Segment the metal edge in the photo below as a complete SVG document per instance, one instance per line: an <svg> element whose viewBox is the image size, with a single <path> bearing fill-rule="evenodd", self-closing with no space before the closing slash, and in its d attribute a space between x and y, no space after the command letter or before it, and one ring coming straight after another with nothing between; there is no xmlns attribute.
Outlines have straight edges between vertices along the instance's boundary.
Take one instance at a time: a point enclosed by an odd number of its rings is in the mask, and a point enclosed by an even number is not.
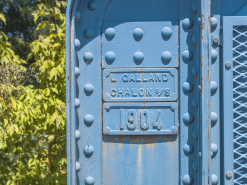
<svg viewBox="0 0 247 185"><path fill-rule="evenodd" d="M70 117L71 119L70 110L71 110L70 103L70 83L71 85L70 78L70 53L70 36L71 30L70 32L71 24L71 12L74 0L68 0L67 5L66 12L66 16L65 35L65 66L66 90L66 128L67 156L67 184L70 185L71 183L71 139L71 122Z"/></svg>
<svg viewBox="0 0 247 185"><path fill-rule="evenodd" d="M210 89L211 82L210 78L211 62L211 39L210 35L211 25L211 0L201 0L201 25L200 29L201 33L200 46L201 64L200 66L201 86L200 102L201 107L200 116L201 120L200 121L200 127L201 136L200 140L201 144L201 154L200 163L201 179L199 184L204 185L212 184L211 175L211 131L211 87Z"/></svg>

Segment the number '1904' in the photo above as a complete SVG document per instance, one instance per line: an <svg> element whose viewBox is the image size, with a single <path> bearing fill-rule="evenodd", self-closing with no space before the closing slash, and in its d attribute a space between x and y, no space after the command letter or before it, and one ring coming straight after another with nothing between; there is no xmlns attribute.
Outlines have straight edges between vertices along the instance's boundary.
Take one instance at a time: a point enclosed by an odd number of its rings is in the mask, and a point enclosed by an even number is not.
<svg viewBox="0 0 247 185"><path fill-rule="evenodd" d="M143 108L140 112L140 126L143 130L147 130L149 128L150 124L151 123L153 127L156 127L159 131L162 127L162 122L160 116L161 111L159 110L156 111L155 114L154 120L150 120L150 113L148 110L144 109ZM136 128L137 124L137 114L136 110L132 109L131 108L128 112L127 122L127 126L130 130L134 130ZM124 119L124 109L120 109L120 129L124 129L125 120Z"/></svg>

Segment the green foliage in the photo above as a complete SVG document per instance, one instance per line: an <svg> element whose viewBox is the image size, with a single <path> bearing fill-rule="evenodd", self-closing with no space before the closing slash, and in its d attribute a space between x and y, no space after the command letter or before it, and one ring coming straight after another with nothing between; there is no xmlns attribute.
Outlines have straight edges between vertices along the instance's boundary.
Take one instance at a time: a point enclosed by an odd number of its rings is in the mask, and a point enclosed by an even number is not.
<svg viewBox="0 0 247 185"><path fill-rule="evenodd" d="M8 93L0 100L0 104L6 108L4 114L0 114L0 159L1 163L0 168L0 184L42 184L46 185L59 184L66 184L66 130L65 121L66 117L65 96L65 14L64 16L66 1L58 1L52 0L48 1L40 1L37 6L37 10L33 12L34 20L37 24L36 32L39 33L39 37L30 44L30 53L27 58L36 61L29 67L37 72L25 69L22 64L26 62L22 60L10 49L10 45L7 41L7 37L1 32L3 38L0 47L5 49L0 50L1 67L4 72L4 79L0 81L1 85L10 87ZM18 74L13 72L18 70Z"/></svg>
<svg viewBox="0 0 247 185"><path fill-rule="evenodd" d="M2 12L6 19L7 24L1 23L1 20L0 23L0 28L8 37L9 43L11 43L11 48L15 51L16 55L19 55L21 59L26 59L29 52L28 45L36 38L38 34L35 30L36 25L33 19L32 13L36 7L38 2L39 4L38 0L3 0L1 1L0 2L0 12ZM33 60L27 62L33 63Z"/></svg>

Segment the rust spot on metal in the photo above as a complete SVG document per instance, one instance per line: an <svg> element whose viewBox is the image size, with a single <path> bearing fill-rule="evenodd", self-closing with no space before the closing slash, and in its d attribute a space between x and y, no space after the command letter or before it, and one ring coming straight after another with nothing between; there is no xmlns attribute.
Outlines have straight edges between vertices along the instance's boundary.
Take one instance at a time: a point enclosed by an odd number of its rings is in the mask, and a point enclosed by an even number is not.
<svg viewBox="0 0 247 185"><path fill-rule="evenodd" d="M205 57L201 56L202 59Z"/></svg>
<svg viewBox="0 0 247 185"><path fill-rule="evenodd" d="M201 25L201 26L202 31L205 27L205 25L204 21Z"/></svg>
<svg viewBox="0 0 247 185"><path fill-rule="evenodd" d="M68 81L69 79L69 74L68 76Z"/></svg>
<svg viewBox="0 0 247 185"><path fill-rule="evenodd" d="M208 21L211 25L211 18L212 17L208 16Z"/></svg>

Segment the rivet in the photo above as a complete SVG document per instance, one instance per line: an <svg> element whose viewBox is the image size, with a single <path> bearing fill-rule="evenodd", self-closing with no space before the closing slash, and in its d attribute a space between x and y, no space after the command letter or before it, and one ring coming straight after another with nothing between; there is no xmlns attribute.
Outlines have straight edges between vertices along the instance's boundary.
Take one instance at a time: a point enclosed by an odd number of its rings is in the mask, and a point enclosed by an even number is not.
<svg viewBox="0 0 247 185"><path fill-rule="evenodd" d="M193 66L192 70L192 74L195 76L198 74L198 70L197 66Z"/></svg>
<svg viewBox="0 0 247 185"><path fill-rule="evenodd" d="M196 160L193 164L193 169L196 171L198 171L198 162Z"/></svg>
<svg viewBox="0 0 247 185"><path fill-rule="evenodd" d="M80 69L77 67L75 67L75 75L77 78L80 74Z"/></svg>
<svg viewBox="0 0 247 185"><path fill-rule="evenodd" d="M229 61L228 60L225 64L225 65L227 68L231 68L231 62Z"/></svg>
<svg viewBox="0 0 247 185"><path fill-rule="evenodd" d="M75 136L76 140L80 139L81 135L81 134L77 129L75 132Z"/></svg>
<svg viewBox="0 0 247 185"><path fill-rule="evenodd" d="M108 127L106 127L104 131L105 136L106 135L109 135L110 133L110 128Z"/></svg>
<svg viewBox="0 0 247 185"><path fill-rule="evenodd" d="M201 22L201 17L199 17L198 20L198 22Z"/></svg>
<svg viewBox="0 0 247 185"><path fill-rule="evenodd" d="M105 102L104 107L106 110L110 110L110 105L106 103Z"/></svg>
<svg viewBox="0 0 247 185"><path fill-rule="evenodd" d="M212 124L216 123L218 119L218 115L214 112L211 112L211 122Z"/></svg>
<svg viewBox="0 0 247 185"><path fill-rule="evenodd" d="M76 98L75 99L74 105L77 109L80 105L80 100Z"/></svg>
<svg viewBox="0 0 247 185"><path fill-rule="evenodd" d="M93 177L89 176L87 178L86 176L85 183L87 185L94 185L95 181Z"/></svg>
<svg viewBox="0 0 247 185"><path fill-rule="evenodd" d="M218 179L217 175L213 174L212 175L212 185L217 185L218 183Z"/></svg>
<svg viewBox="0 0 247 185"><path fill-rule="evenodd" d="M80 49L80 41L77 39L75 39L75 46L76 50Z"/></svg>
<svg viewBox="0 0 247 185"><path fill-rule="evenodd" d="M105 59L107 63L110 63L114 62L114 61L116 57L115 53L111 51L108 51L105 55Z"/></svg>
<svg viewBox="0 0 247 185"><path fill-rule="evenodd" d="M161 60L165 63L169 63L170 62L172 58L172 54L168 51L166 51L162 53L161 56Z"/></svg>
<svg viewBox="0 0 247 185"><path fill-rule="evenodd" d="M198 139L198 130L196 128L192 133L192 137L196 140Z"/></svg>
<svg viewBox="0 0 247 185"><path fill-rule="evenodd" d="M216 18L212 17L211 20L211 28L216 28L218 24L218 20Z"/></svg>
<svg viewBox="0 0 247 185"><path fill-rule="evenodd" d="M189 144L185 144L183 147L183 150L186 155L189 155L193 153L194 149L193 145Z"/></svg>
<svg viewBox="0 0 247 185"><path fill-rule="evenodd" d="M81 17L81 15L79 11L76 11L75 16L75 21L77 22Z"/></svg>
<svg viewBox="0 0 247 185"><path fill-rule="evenodd" d="M161 31L162 37L166 38L170 38L172 36L172 32L171 28L167 27L164 27Z"/></svg>
<svg viewBox="0 0 247 185"><path fill-rule="evenodd" d="M198 85L198 90L201 91L201 85Z"/></svg>
<svg viewBox="0 0 247 185"><path fill-rule="evenodd" d="M218 151L218 147L215 143L211 143L211 150L214 156Z"/></svg>
<svg viewBox="0 0 247 185"><path fill-rule="evenodd" d="M95 32L91 29L89 28L85 30L84 30L83 34L85 38L89 39L93 37L94 33Z"/></svg>
<svg viewBox="0 0 247 185"><path fill-rule="evenodd" d="M94 121L94 117L92 115L88 114L86 116L85 114L84 121L86 124L92 124Z"/></svg>
<svg viewBox="0 0 247 185"><path fill-rule="evenodd" d="M142 52L138 51L139 52L135 52L133 56L134 61L137 63L141 63L144 59L144 54Z"/></svg>
<svg viewBox="0 0 247 185"><path fill-rule="evenodd" d="M78 172L81 168L81 166L79 162L76 162L76 171Z"/></svg>
<svg viewBox="0 0 247 185"><path fill-rule="evenodd" d="M182 24L185 29L189 29L193 27L193 20L189 18L185 18L182 22Z"/></svg>
<svg viewBox="0 0 247 185"><path fill-rule="evenodd" d="M182 88L185 93L190 93L193 89L193 84L189 82L185 82L182 84Z"/></svg>
<svg viewBox="0 0 247 185"><path fill-rule="evenodd" d="M195 0L192 4L192 9L195 13L197 10L197 2Z"/></svg>
<svg viewBox="0 0 247 185"><path fill-rule="evenodd" d="M192 106L196 108L198 107L198 99L196 98L195 97L192 101Z"/></svg>
<svg viewBox="0 0 247 185"><path fill-rule="evenodd" d="M212 60L216 60L218 56L218 54L216 50L212 49L211 50L211 58Z"/></svg>
<svg viewBox="0 0 247 185"><path fill-rule="evenodd" d="M227 171L226 174L226 178L231 179L232 177L232 172L231 171Z"/></svg>
<svg viewBox="0 0 247 185"><path fill-rule="evenodd" d="M183 120L185 124L190 124L194 121L194 117L192 113L188 112L186 112L183 116Z"/></svg>
<svg viewBox="0 0 247 185"><path fill-rule="evenodd" d="M200 158L202 157L202 153L200 151L198 154Z"/></svg>
<svg viewBox="0 0 247 185"><path fill-rule="evenodd" d="M94 58L94 55L90 52L86 52L83 56L84 61L88 64L92 62Z"/></svg>
<svg viewBox="0 0 247 185"><path fill-rule="evenodd" d="M217 90L218 86L218 85L215 81L211 81L211 92L215 92Z"/></svg>
<svg viewBox="0 0 247 185"><path fill-rule="evenodd" d="M177 127L173 126L169 129L173 132L172 133L176 134L174 133L177 133L178 129Z"/></svg>
<svg viewBox="0 0 247 185"><path fill-rule="evenodd" d="M91 156L94 152L94 148L90 145L88 145L84 147L84 154L87 156Z"/></svg>
<svg viewBox="0 0 247 185"><path fill-rule="evenodd" d="M84 87L84 90L86 94L92 94L94 90L94 86L90 84L86 84Z"/></svg>
<svg viewBox="0 0 247 185"><path fill-rule="evenodd" d="M177 109L177 104L175 103L171 105L171 107L173 110Z"/></svg>
<svg viewBox="0 0 247 185"><path fill-rule="evenodd" d="M92 11L96 10L97 8L97 2L93 1L90 1L88 4L88 8Z"/></svg>
<svg viewBox="0 0 247 185"><path fill-rule="evenodd" d="M193 184L194 180L192 176L188 175L184 175L182 179L183 184L185 185L189 185Z"/></svg>
<svg viewBox="0 0 247 185"><path fill-rule="evenodd" d="M184 61L188 61L192 60L193 56L193 53L192 52L188 50L184 50L182 53L182 57Z"/></svg>
<svg viewBox="0 0 247 185"><path fill-rule="evenodd" d="M135 28L133 31L133 37L137 40L141 40L144 34L144 31L140 28Z"/></svg>
<svg viewBox="0 0 247 185"><path fill-rule="evenodd" d="M115 29L111 28L107 28L105 31L105 35L107 39L113 39L115 35L116 34Z"/></svg>
<svg viewBox="0 0 247 185"><path fill-rule="evenodd" d="M194 34L192 37L192 41L195 45L196 44L198 43L198 39L197 34Z"/></svg>

